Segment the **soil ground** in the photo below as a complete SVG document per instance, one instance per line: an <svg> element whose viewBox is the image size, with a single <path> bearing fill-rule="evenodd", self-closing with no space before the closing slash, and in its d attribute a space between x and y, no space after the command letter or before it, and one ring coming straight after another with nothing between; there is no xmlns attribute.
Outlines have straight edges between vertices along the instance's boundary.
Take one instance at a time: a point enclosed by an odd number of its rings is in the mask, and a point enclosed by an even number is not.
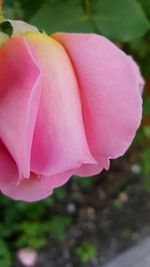
<svg viewBox="0 0 150 267"><path fill-rule="evenodd" d="M66 231L64 240L59 242L51 238L45 248L39 252L39 258L35 267L99 267L121 252L125 250L146 236L150 234L150 193L144 185L144 179L140 171L141 152L139 148L132 147L129 152L123 157L112 162L109 172L103 172L98 176L94 177L94 182L91 184L83 187L79 184L70 182L66 185L67 192L67 199L58 202L53 213L55 213L63 215L70 214L73 220L73 222ZM86 263L80 258L77 252L77 248L81 246L86 241L96 248L96 255ZM15 267L22 267L21 263L16 262ZM146 179L150 179L150 177L146 177Z"/></svg>

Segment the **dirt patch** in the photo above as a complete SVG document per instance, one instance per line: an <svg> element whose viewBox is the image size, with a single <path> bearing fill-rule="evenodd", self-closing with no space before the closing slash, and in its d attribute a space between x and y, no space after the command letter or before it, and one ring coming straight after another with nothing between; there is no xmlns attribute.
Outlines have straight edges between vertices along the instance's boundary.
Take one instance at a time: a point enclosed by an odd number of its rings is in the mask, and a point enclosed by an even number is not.
<svg viewBox="0 0 150 267"><path fill-rule="evenodd" d="M35 267L99 267L119 253L131 246L150 233L150 194L143 185L143 178L140 172L140 155L141 153L139 148L132 148L125 157L119 159L112 162L110 171L101 173L100 175L93 178L94 182L90 185L82 186L76 182L70 182L66 185L67 197L62 201L58 201L57 205L51 211L52 214L67 215L71 216L72 220L72 224L66 230L64 240L59 242L52 238L50 238L48 244L43 250L39 252L39 259ZM20 267L22 266L19 262L15 262L15 267ZM86 254L91 253L91 259L86 258ZM94 247L94 251L92 251L91 247Z"/></svg>

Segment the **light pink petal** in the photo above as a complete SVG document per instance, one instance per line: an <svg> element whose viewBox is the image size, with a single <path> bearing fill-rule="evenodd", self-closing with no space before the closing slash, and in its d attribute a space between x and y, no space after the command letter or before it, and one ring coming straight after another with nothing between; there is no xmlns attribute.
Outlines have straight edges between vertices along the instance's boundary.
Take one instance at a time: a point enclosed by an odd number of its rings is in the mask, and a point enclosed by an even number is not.
<svg viewBox="0 0 150 267"><path fill-rule="evenodd" d="M25 35L34 50L36 51L40 63L42 74L42 93L39 111L34 134L31 161L31 170L34 172L49 176L55 175L73 169L77 168L83 164L81 163L96 163L90 154L85 135L80 100L79 90L75 74L70 61L64 49L59 43L45 35L40 34L33 34Z"/></svg>
<svg viewBox="0 0 150 267"><path fill-rule="evenodd" d="M37 112L39 106L40 94L40 86L39 82L40 76L40 71L38 66L33 55L26 42L23 37L14 37L6 42L0 49L0 136L3 142L16 162L19 170L20 176L26 177L30 177L30 157L33 133L34 129Z"/></svg>
<svg viewBox="0 0 150 267"><path fill-rule="evenodd" d="M0 141L0 191L4 194L11 198L15 200L22 200L31 202L32 201L36 201L45 198L50 195L52 194L54 188L64 184L69 178L72 174L72 171L68 172L58 175L50 177L45 177L36 175L32 173L30 179L24 179L22 182L21 180L18 184L18 172L17 167L15 163L9 153L6 149L4 145Z"/></svg>
<svg viewBox="0 0 150 267"><path fill-rule="evenodd" d="M0 142L0 191L4 194L11 198L16 200L33 201L37 201L46 197L52 194L54 188L63 185L69 178L72 174L73 173L72 171L60 174L55 176L49 177L44 177L36 175L32 173L30 179L24 179L22 182L21 180L18 184L18 170L16 165L8 151L6 149L2 142Z"/></svg>
<svg viewBox="0 0 150 267"><path fill-rule="evenodd" d="M15 163L6 149L2 143L0 143L0 189L2 193L13 199L17 200L21 200L30 201L38 200L47 196L48 196L48 190L44 189L46 190L44 191L41 185L41 179L33 177L29 179L25 179L19 183L18 182L18 172L17 167ZM49 189L49 193L50 195L50 191Z"/></svg>
<svg viewBox="0 0 150 267"><path fill-rule="evenodd" d="M45 198L51 194L52 193L51 189L47 188L43 188L41 182L41 178L34 176L36 177L30 177L30 179L25 179L18 184L17 181L17 179L11 179L13 178L12 174L8 174L12 176L11 177L9 183L2 186L1 185L1 189L2 193L11 198L15 200L21 200L29 202L36 201Z"/></svg>
<svg viewBox="0 0 150 267"><path fill-rule="evenodd" d="M142 110L141 97L139 91L141 87L141 78L138 70L132 60L108 40L103 37L97 35L75 34L58 33L52 36L63 45L68 53L75 69L79 84L83 110L84 122L87 138L91 152L102 168L109 169L109 158L115 158L122 155L130 145L134 137L136 131L140 123Z"/></svg>
<svg viewBox="0 0 150 267"><path fill-rule="evenodd" d="M100 173L103 169L103 168L100 164L96 163L98 164L84 164L84 163L81 165L82 166L74 170L74 174L78 176L84 177L88 176L92 176Z"/></svg>
<svg viewBox="0 0 150 267"><path fill-rule="evenodd" d="M2 193L15 200L20 200L29 202L38 201L45 198L49 196L53 193L53 189L66 183L72 174L72 172L67 172L65 173L61 173L61 174L49 177L36 176L35 174L31 173L31 175L30 179L25 179L18 184L16 180L10 180L10 183L7 184L2 186L1 189ZM11 177L12 179L12 174Z"/></svg>

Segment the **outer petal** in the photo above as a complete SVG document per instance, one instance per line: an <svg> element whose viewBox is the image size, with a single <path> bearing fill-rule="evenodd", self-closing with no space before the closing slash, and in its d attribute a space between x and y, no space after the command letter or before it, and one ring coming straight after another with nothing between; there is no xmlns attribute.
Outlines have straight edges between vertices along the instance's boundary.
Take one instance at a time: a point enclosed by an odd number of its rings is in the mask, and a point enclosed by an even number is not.
<svg viewBox="0 0 150 267"><path fill-rule="evenodd" d="M142 112L141 97L139 91L139 85L141 88L141 78L137 68L131 59L109 41L103 37L97 35L69 34L59 33L52 36L63 45L68 53L75 69L80 88L85 128L89 146L93 155L103 168L109 169L109 159L118 157L124 153L131 143L135 134L136 130L139 126L141 119L141 110Z"/></svg>
<svg viewBox="0 0 150 267"><path fill-rule="evenodd" d="M16 162L21 176L26 177L30 177L30 155L32 142L33 132L35 126L35 122L38 108L39 107L40 93L39 81L40 77L40 72L39 68L31 51L25 41L23 37L14 37L5 43L4 45L0 47L0 136L3 142L9 151Z"/></svg>
<svg viewBox="0 0 150 267"><path fill-rule="evenodd" d="M31 170L36 173L40 173L47 176L55 175L78 167L83 163L95 163L95 162L90 153L86 140L82 118L82 112L78 87L75 75L69 59L63 47L59 43L45 35L36 33L34 34L27 34L26 37L32 47L36 52L40 63L42 74L42 93L38 117L35 129L33 143L31 161Z"/></svg>
<svg viewBox="0 0 150 267"><path fill-rule="evenodd" d="M41 177L32 173L30 179L24 179L22 182L21 180L18 184L18 170L16 165L9 153L6 149L2 142L0 142L0 189L3 193L4 194L13 199L17 200L32 201L36 201L45 198L51 194L52 194L54 188L63 184L67 181L72 174L72 172L68 172L58 175L50 177Z"/></svg>
<svg viewBox="0 0 150 267"><path fill-rule="evenodd" d="M59 187L60 185L60 180L62 185L63 184L68 180L71 175L70 172L66 172L61 174L50 177L42 177L31 174L31 175L30 179L25 179L18 184L17 183L16 179L9 181L9 183L2 186L1 189L2 193L15 200L21 200L29 202L38 201L45 198L49 196L53 193L53 190L58 182L59 180ZM12 179L12 175L11 173L11 177ZM6 178L9 176L5 176ZM7 172L6 175L8 175Z"/></svg>

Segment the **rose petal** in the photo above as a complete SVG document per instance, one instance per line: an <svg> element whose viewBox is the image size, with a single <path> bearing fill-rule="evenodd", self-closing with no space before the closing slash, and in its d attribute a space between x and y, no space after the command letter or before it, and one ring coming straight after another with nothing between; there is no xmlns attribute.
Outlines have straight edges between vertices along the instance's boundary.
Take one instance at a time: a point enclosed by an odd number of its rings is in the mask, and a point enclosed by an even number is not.
<svg viewBox="0 0 150 267"><path fill-rule="evenodd" d="M68 178L69 178L71 174L69 173L63 174L58 177L58 176L50 178L39 177L36 175L32 173L30 179L24 179L22 182L21 180L18 184L18 170L16 165L11 156L2 142L0 142L0 189L3 193L4 194L13 199L17 200L32 201L36 201L44 198L51 194L54 187L55 185L57 188L58 180L60 185L61 184L65 183Z"/></svg>
<svg viewBox="0 0 150 267"><path fill-rule="evenodd" d="M15 163L6 149L2 143L0 143L0 189L3 193L4 194L11 198L15 200L21 200L29 202L38 201L47 197L53 193L53 189L66 183L70 177L73 173L70 171L53 176L49 177L40 176L33 173L31 173L30 179L25 179L21 181L18 184L18 172L17 167Z"/></svg>
<svg viewBox="0 0 150 267"><path fill-rule="evenodd" d="M13 174L8 174L12 176L9 176L9 183L4 184L6 185L1 186L1 190L3 193L4 194L11 198L15 200L20 200L30 202L37 201L47 197L48 196L52 194L52 190L51 188L47 188L43 186L41 181L42 179L41 177L34 174L31 174L31 175L30 179L25 179L21 181L18 184L17 179L14 179Z"/></svg>
<svg viewBox="0 0 150 267"><path fill-rule="evenodd" d="M14 37L0 47L0 115L0 135L3 142L9 151L16 162L19 170L20 176L26 177L30 177L30 157L33 133L35 125L35 122L39 105L40 95L41 90L39 81L40 77L40 71L38 66L33 55L26 42L23 37Z"/></svg>
<svg viewBox="0 0 150 267"><path fill-rule="evenodd" d="M57 33L52 36L63 45L68 53L75 69L79 84L81 96L85 128L89 146L93 155L103 168L108 169L110 158L115 158L122 155L127 149L131 143L141 120L142 106L139 90L141 86L141 78L138 69L130 58L109 41L105 38L97 35L73 34Z"/></svg>
<svg viewBox="0 0 150 267"><path fill-rule="evenodd" d="M33 172L42 174L48 176L55 175L73 169L78 168L83 163L95 163L95 161L90 154L85 135L81 109L80 98L77 81L70 61L64 49L59 43L45 35L38 33L25 35L37 55L40 63L42 74L42 94L38 116L34 134L31 162L31 168Z"/></svg>

